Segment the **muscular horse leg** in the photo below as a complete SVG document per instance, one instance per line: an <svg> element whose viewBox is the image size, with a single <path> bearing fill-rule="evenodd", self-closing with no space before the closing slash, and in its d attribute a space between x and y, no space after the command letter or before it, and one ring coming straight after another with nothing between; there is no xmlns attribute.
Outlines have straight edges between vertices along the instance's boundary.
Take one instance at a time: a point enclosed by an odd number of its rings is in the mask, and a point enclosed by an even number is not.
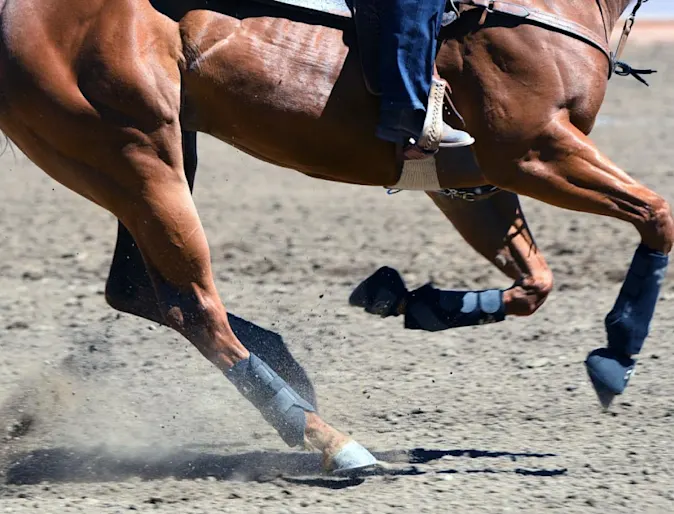
<svg viewBox="0 0 674 514"><path fill-rule="evenodd" d="M118 232L116 245L106 285L106 299L109 305L118 310L164 324L164 318L160 310L151 280L135 241L124 225L118 221ZM231 313L227 313L229 323L234 333L247 349L261 358L293 388L305 400L318 409L314 387L305 370L293 357L283 339L279 334L261 327ZM182 138L184 169L189 188L193 190L197 166L197 138L195 132L182 132Z"/></svg>
<svg viewBox="0 0 674 514"><path fill-rule="evenodd" d="M543 304L552 288L552 275L543 257L538 250L523 215L517 195L504 191L478 202L467 202L453 199L439 193L427 193L471 246L516 282L508 290L466 291L440 290L428 284L410 293L397 271L386 267L380 269L356 288L350 298L350 304L366 308L368 312L385 316L405 315L405 328L433 331L492 322L501 321L508 315L526 316L532 314Z"/></svg>
<svg viewBox="0 0 674 514"><path fill-rule="evenodd" d="M5 103L0 115L1 128L33 161L62 184L109 211L128 229L140 252L149 275L163 322L185 337L254 405L289 446L306 445L320 450L329 468L344 471L376 464L376 460L367 450L323 421L310 403L305 401L259 357L245 348L231 327L212 274L208 243L183 170L180 117L181 99L181 48L177 26L158 14L145 2L107 2L104 7L92 10L83 3L73 3L74 15L64 18L58 30L47 30L57 9L35 9L30 18L5 9L2 13L3 44L13 41L6 54L0 49L0 58L11 70L1 92L16 101ZM73 49L63 52L57 34L86 30L73 40ZM82 28L78 20L85 16L92 22ZM20 24L28 18L33 25Z"/></svg>
<svg viewBox="0 0 674 514"><path fill-rule="evenodd" d="M429 193L430 197L463 237L465 241L507 276L514 280L515 284L503 293L505 315L527 316L533 314L546 300L552 288L553 283L552 274L543 256L537 247L526 221L517 195L503 191L486 199L475 202L468 202L452 199L443 194Z"/></svg>
<svg viewBox="0 0 674 514"><path fill-rule="evenodd" d="M133 169L120 171L122 177L134 177L142 183L121 195L102 203L128 228L138 246L154 288L160 311L166 325L179 332L228 378L278 432L289 446L305 445L321 450L328 466L339 470L375 464L375 460L365 449L324 422L309 403L304 400L261 359L247 350L237 337L228 321L227 314L216 288L210 265L210 249L181 167L172 165L158 155L175 156L176 152L168 137L157 140L157 155L148 156L145 148L128 154Z"/></svg>
<svg viewBox="0 0 674 514"><path fill-rule="evenodd" d="M151 280L135 241L127 229L122 223L118 221L118 230L116 243L105 290L106 300L109 305L117 310L138 316L163 325L164 320L159 308ZM193 190L197 166L197 135L193 132L182 132L183 161L184 169L189 188Z"/></svg>
<svg viewBox="0 0 674 514"><path fill-rule="evenodd" d="M66 156L62 146L53 146L35 130L11 127L10 137L19 139L19 147L47 172L67 187L105 208L120 220L129 230L137 244L150 276L164 323L177 331L187 339L236 386L239 391L257 408L290 446L304 444L322 451L327 466L338 471L376 464L376 460L362 447L324 422L310 405L268 367L264 361L248 351L233 332L215 285L210 265L210 251L182 169L179 143L172 145L155 136L151 151L148 145L126 144L127 152L107 161L98 159L98 149L107 152L111 140L130 137L127 133L92 124L88 133L100 134L95 147L91 140L86 151L74 158ZM74 128L63 132L76 141L83 136L68 118L52 115L61 125ZM90 159L98 165L95 172L89 163ZM145 143L150 137L138 137Z"/></svg>
<svg viewBox="0 0 674 514"><path fill-rule="evenodd" d="M636 365L633 356L639 353L647 336L668 262L668 255L674 242L674 220L668 204L664 199L629 176L600 152L587 136L570 123L564 116L559 116L550 123L534 142L532 148L526 155L511 159L505 159L506 152L484 151L478 147L478 157L486 177L494 184L515 192L567 209L613 217L630 222L641 235L641 243L635 253L629 270L614 306L605 320L609 346L592 351L586 361L588 372L602 405L607 408L615 396L623 392ZM503 162L514 163L508 168L503 170Z"/></svg>

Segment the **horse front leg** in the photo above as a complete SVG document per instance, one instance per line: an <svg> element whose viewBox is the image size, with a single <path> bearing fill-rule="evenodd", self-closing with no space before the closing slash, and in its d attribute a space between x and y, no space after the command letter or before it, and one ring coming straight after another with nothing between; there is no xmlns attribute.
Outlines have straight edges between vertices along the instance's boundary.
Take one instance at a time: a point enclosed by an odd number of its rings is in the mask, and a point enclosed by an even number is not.
<svg viewBox="0 0 674 514"><path fill-rule="evenodd" d="M437 289L428 284L410 293L397 271L387 267L381 268L357 287L350 297L350 304L362 307L368 312L385 317L404 315L406 328L436 331L503 320L507 315L526 316L533 314L545 301L552 288L552 274L544 258L538 249L524 217L517 195L504 191L477 202L467 202L453 199L439 193L427 193L468 243L478 252L514 281L513 286L505 290L463 291Z"/></svg>
<svg viewBox="0 0 674 514"><path fill-rule="evenodd" d="M454 226L468 244L506 275L514 281L514 285L503 292L504 315L527 316L537 311L546 300L553 287L553 275L537 246L526 221L517 195L506 191L502 191L486 199L475 202L458 201L437 193L428 193L432 200Z"/></svg>
<svg viewBox="0 0 674 514"><path fill-rule="evenodd" d="M668 203L661 197L632 178L601 153L587 136L570 123L566 117L561 116L552 121L534 141L531 150L519 157L509 156L507 148L478 147L480 163L488 180L498 186L562 208L617 218L631 223L640 234L641 239L615 304L605 319L608 346L591 351L586 360L587 371L603 407L607 409L614 397L623 392L633 372L636 362L632 356L639 354L646 339L668 263L668 256L674 243L674 220ZM513 163L504 169L503 162Z"/></svg>
<svg viewBox="0 0 674 514"><path fill-rule="evenodd" d="M126 166L114 171L108 169L105 175L119 181L121 186L112 190L119 194L105 197L105 181L95 189L105 201L101 202L127 227L141 254L151 281L165 325L177 331L193 344L199 352L221 371L244 397L255 407L290 447L304 446L321 451L326 469L339 473L350 473L358 469L375 465L377 461L366 449L328 424L317 414L314 406L305 400L262 359L242 343L249 334L236 335L215 284L210 263L210 249L179 160L180 150L174 125L167 124L152 135L157 149L155 154L148 154L142 146L127 153Z"/></svg>
<svg viewBox="0 0 674 514"><path fill-rule="evenodd" d="M118 221L118 235L106 285L106 300L109 305L119 311L138 316L160 324L165 324L149 274L135 240L123 224ZM247 349L261 358L292 387L305 400L318 409L315 389L306 371L292 355L282 336L228 312L228 321L234 333ZM197 133L182 131L182 140L184 172L191 192L193 191L198 162L197 155Z"/></svg>

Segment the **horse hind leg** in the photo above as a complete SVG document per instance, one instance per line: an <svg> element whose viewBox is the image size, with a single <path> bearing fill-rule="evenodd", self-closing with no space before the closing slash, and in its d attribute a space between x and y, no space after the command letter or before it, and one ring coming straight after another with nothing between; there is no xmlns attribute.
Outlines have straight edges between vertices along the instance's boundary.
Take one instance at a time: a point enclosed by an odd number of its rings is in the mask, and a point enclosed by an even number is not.
<svg viewBox="0 0 674 514"><path fill-rule="evenodd" d="M167 60L145 53L146 61L139 57L135 70L144 64L150 70L125 77L127 97L134 101L123 102L125 126L121 127L99 115L94 109L120 109L115 89L103 89L95 107L73 92L78 87L65 83L54 84L65 89L56 102L52 92L28 89L25 94L41 106L41 114L33 117L24 115L18 110L3 115L3 127L10 127L8 134L31 159L59 182L109 211L126 227L137 245L149 275L163 321L187 339L234 384L240 393L252 403L289 446L306 445L319 450L330 469L339 471L376 465L376 459L361 446L323 421L311 404L304 400L260 358L247 350L233 331L215 285L210 265L210 250L183 169L179 116L179 70L164 69ZM146 81L147 76L156 78L151 84ZM136 88L135 94L128 95L131 87Z"/></svg>
<svg viewBox="0 0 674 514"><path fill-rule="evenodd" d="M508 158L507 154L491 149L479 156L486 177L496 185L562 208L612 217L631 223L639 232L641 239L614 307L605 318L608 346L591 352L586 360L586 368L602 406L607 409L616 395L622 394L635 368L636 362L633 357L639 353L648 334L661 286L668 264L668 256L674 243L674 220L668 204L664 199L632 178L605 157L587 137L569 122L561 119L552 122L539 137L530 152L519 158ZM514 163L508 168L503 169L502 162Z"/></svg>
<svg viewBox="0 0 674 514"><path fill-rule="evenodd" d="M184 336L237 387L240 393L253 404L290 447L304 444L321 450L328 467L335 471L376 465L376 459L362 447L324 422L316 413L312 405L304 400L260 358L247 350L234 333L228 320L226 311L217 292L210 267L210 253L205 235L181 169L169 169L158 157L153 164L158 170L139 172L140 176L145 177L141 195L130 192L131 198L118 203L113 211L132 234L139 247L152 281L165 322ZM147 156L142 156L145 162L147 167Z"/></svg>
<svg viewBox="0 0 674 514"><path fill-rule="evenodd" d="M109 305L117 310L138 316L164 325L164 318L159 307L153 285L140 252L132 236L122 223L118 221L118 235L106 285L106 299ZM284 340L279 334L261 327L231 313L227 313L229 323L234 333L246 348L265 361L277 373L305 400L318 409L315 390L305 370L293 357ZM197 166L196 132L182 132L183 166L189 189L193 190Z"/></svg>

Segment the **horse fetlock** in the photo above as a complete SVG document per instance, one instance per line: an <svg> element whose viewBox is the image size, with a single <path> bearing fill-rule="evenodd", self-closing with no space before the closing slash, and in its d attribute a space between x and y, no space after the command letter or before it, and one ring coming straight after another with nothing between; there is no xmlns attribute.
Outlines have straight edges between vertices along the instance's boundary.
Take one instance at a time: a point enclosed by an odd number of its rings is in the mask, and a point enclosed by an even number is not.
<svg viewBox="0 0 674 514"><path fill-rule="evenodd" d="M306 412L306 419L304 443L305 449L321 451L323 469L337 475L346 475L376 466L383 465L368 450L352 439L329 425L314 412Z"/></svg>
<svg viewBox="0 0 674 514"><path fill-rule="evenodd" d="M336 475L355 475L363 471L374 468L385 467L385 463L379 461L365 448L354 440L348 440L337 452L327 458L324 458L323 467Z"/></svg>
<svg viewBox="0 0 674 514"><path fill-rule="evenodd" d="M350 438L328 424L315 412L306 412L305 415L306 420L304 438L305 448L322 452L325 459L329 459L337 453L350 439Z"/></svg>

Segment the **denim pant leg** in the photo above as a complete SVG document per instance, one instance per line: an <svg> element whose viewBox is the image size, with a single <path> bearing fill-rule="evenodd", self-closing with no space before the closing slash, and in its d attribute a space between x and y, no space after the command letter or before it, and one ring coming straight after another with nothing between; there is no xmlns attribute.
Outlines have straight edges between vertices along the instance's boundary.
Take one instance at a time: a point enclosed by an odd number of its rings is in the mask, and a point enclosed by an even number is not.
<svg viewBox="0 0 674 514"><path fill-rule="evenodd" d="M386 7L381 7L380 78L382 91L380 117L376 135L382 139L395 142L402 142L411 137L418 138L423 127L432 77L437 44L436 40L440 29L446 0L387 0Z"/></svg>

